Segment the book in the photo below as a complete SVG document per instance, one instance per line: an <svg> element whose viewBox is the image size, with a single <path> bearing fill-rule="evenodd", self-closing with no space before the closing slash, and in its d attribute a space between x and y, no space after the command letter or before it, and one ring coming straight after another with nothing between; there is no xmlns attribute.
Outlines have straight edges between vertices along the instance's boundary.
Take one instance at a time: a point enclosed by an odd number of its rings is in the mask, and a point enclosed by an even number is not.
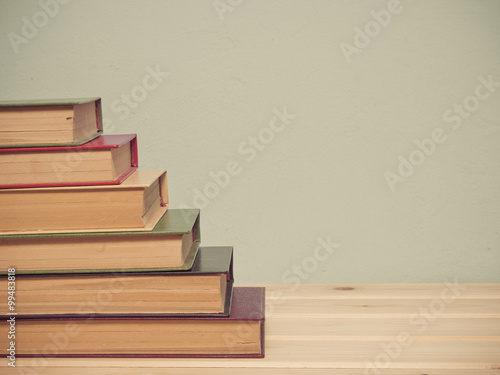
<svg viewBox="0 0 500 375"><path fill-rule="evenodd" d="M168 315L203 316L228 316L230 307L233 279L233 247L201 247L198 251L192 268L186 271L93 273L89 274L59 274L19 275L16 268L15 283L16 287L15 302L16 319L44 317L50 318L59 317L84 317L93 318L111 316L164 316ZM8 277L4 276L0 278L0 299L8 302ZM7 318L10 312L8 304L0 304L0 316Z"/></svg>
<svg viewBox="0 0 500 375"><path fill-rule="evenodd" d="M0 147L22 147L68 145L78 145L88 141L102 134L102 111L100 98L76 98L72 99L61 99L18 101L0 101Z"/></svg>
<svg viewBox="0 0 500 375"><path fill-rule="evenodd" d="M234 287L230 315L226 317L137 317L133 318L123 317L21 319L15 317L15 349L17 358L28 357L202 357L264 357L265 309L265 289L261 287ZM10 325L9 320L4 319L0 321L0 346L9 348L8 330Z"/></svg>
<svg viewBox="0 0 500 375"><path fill-rule="evenodd" d="M105 272L187 270L191 268L200 243L200 209L169 209L162 217L151 231L84 232L64 233L0 235L0 274L6 274L8 268L15 268L17 274L58 273L100 273Z"/></svg>
<svg viewBox="0 0 500 375"><path fill-rule="evenodd" d="M137 140L135 133L127 135L103 135L81 145L75 146L8 148L0 148L0 188L43 187L120 184L138 167Z"/></svg>
<svg viewBox="0 0 500 375"><path fill-rule="evenodd" d="M124 181L119 185L75 186L67 187L17 188L0 190L0 234L18 234L41 233L133 231L148 231L153 229L163 214L167 211L168 203L166 171L160 170L136 170Z"/></svg>

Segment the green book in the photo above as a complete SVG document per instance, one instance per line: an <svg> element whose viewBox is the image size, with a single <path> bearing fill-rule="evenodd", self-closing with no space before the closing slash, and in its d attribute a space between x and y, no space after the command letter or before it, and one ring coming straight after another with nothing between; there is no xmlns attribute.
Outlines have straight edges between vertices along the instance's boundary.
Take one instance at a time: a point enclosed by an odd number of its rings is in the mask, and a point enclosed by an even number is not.
<svg viewBox="0 0 500 375"><path fill-rule="evenodd" d="M200 244L200 209L169 209L162 217L151 231L94 232L0 235L0 274L6 274L8 269L14 268L16 274L80 273L126 272L189 270L192 266Z"/></svg>
<svg viewBox="0 0 500 375"><path fill-rule="evenodd" d="M55 99L18 101L0 101L0 147L18 147L57 146L73 146L80 145L97 137L102 134L102 118L101 99L97 97L91 98Z"/></svg>

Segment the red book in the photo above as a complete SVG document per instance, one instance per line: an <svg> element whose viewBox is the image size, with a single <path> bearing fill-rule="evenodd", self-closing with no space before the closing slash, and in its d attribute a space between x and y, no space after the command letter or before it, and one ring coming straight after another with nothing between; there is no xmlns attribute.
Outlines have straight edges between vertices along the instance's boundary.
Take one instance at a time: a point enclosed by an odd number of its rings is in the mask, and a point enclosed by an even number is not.
<svg viewBox="0 0 500 375"><path fill-rule="evenodd" d="M0 148L0 188L54 187L67 186L98 185L108 185L119 184L138 168L137 139L135 133L126 135L104 135L78 146L59 146L15 148Z"/></svg>
<svg viewBox="0 0 500 375"><path fill-rule="evenodd" d="M242 358L263 358L264 352L265 287L234 287L229 317L180 317L182 316L129 318L121 317L15 319L15 357L147 357L184 358L207 357ZM10 325L9 320L3 319L0 323L0 345L9 349L8 332Z"/></svg>

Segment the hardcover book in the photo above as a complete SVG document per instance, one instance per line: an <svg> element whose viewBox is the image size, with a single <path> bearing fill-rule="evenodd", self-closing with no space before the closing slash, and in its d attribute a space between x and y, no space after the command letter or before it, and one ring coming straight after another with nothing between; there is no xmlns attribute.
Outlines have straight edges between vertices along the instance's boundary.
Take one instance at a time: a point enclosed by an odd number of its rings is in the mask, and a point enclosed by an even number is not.
<svg viewBox="0 0 500 375"><path fill-rule="evenodd" d="M15 268L17 274L58 273L85 273L143 271L187 270L191 268L200 243L200 209L169 209L151 231L86 232L42 234L0 235L0 274L6 274L8 268Z"/></svg>
<svg viewBox="0 0 500 375"><path fill-rule="evenodd" d="M168 201L166 171L160 170L137 170L119 185L26 188L4 189L0 190L0 234L58 233L81 232L141 231L152 230L163 214L167 211Z"/></svg>
<svg viewBox="0 0 500 375"><path fill-rule="evenodd" d="M23 148L0 148L0 188L43 187L119 184L138 167L137 141L135 133L128 135L103 135L79 146L37 147Z"/></svg>
<svg viewBox="0 0 500 375"><path fill-rule="evenodd" d="M63 317L86 317L93 318L109 316L165 316L169 315L202 316L228 316L230 307L233 281L232 264L232 247L203 247L198 250L192 269L187 271L149 272L119 272L115 273L18 275L16 270L16 319L44 317L48 318ZM0 278L0 298L8 301L8 277L4 276ZM8 319L9 307L7 303L0 305L0 315Z"/></svg>
<svg viewBox="0 0 500 375"><path fill-rule="evenodd" d="M260 287L234 287L230 315L226 317L181 317L177 316L161 317L117 317L32 319L16 319L16 357L193 357L264 357L265 289ZM9 348L8 332L10 323L4 318L0 323L0 346ZM55 336L65 343L54 350L43 350L49 345L53 345Z"/></svg>
<svg viewBox="0 0 500 375"><path fill-rule="evenodd" d="M102 114L100 98L78 98L74 99L60 99L20 101L0 101L0 147L32 147L37 146L78 145L88 141L102 134Z"/></svg>

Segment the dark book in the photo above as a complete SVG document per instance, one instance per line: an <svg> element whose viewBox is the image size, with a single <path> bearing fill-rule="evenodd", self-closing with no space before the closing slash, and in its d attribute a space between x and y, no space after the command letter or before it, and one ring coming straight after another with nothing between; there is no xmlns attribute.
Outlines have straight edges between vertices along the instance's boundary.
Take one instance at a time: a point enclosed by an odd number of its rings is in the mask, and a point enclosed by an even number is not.
<svg viewBox="0 0 500 375"><path fill-rule="evenodd" d="M264 357L265 289L260 287L234 287L231 309L229 317L138 317L134 318L122 317L92 318L16 319L15 327L16 357L180 357ZM8 332L10 323L4 318L0 324L0 346L9 348ZM47 350L47 346L53 346L60 343L55 349Z"/></svg>
<svg viewBox="0 0 500 375"><path fill-rule="evenodd" d="M15 307L16 319L30 318L126 316L203 315L228 316L230 307L233 280L232 265L232 247L204 247L198 251L191 270L185 271L107 273L97 274L15 275L16 301ZM0 295L6 302L8 298L8 277L3 275L0 279L2 285ZM10 311L8 304L0 305L0 316L7 317Z"/></svg>
<svg viewBox="0 0 500 375"><path fill-rule="evenodd" d="M186 270L191 268L201 240L199 209L170 209L161 218L151 231L86 232L65 233L0 235L0 274L6 274L8 268L16 268L16 274L86 273Z"/></svg>
<svg viewBox="0 0 500 375"><path fill-rule="evenodd" d="M119 184L138 168L137 139L135 133L127 135L104 135L78 146L37 147L19 148L0 148L0 188L45 187L91 185L100 185Z"/></svg>
<svg viewBox="0 0 500 375"><path fill-rule="evenodd" d="M0 101L0 147L23 147L77 145L84 143L102 134L102 111L100 98L77 98L73 99L63 99Z"/></svg>

